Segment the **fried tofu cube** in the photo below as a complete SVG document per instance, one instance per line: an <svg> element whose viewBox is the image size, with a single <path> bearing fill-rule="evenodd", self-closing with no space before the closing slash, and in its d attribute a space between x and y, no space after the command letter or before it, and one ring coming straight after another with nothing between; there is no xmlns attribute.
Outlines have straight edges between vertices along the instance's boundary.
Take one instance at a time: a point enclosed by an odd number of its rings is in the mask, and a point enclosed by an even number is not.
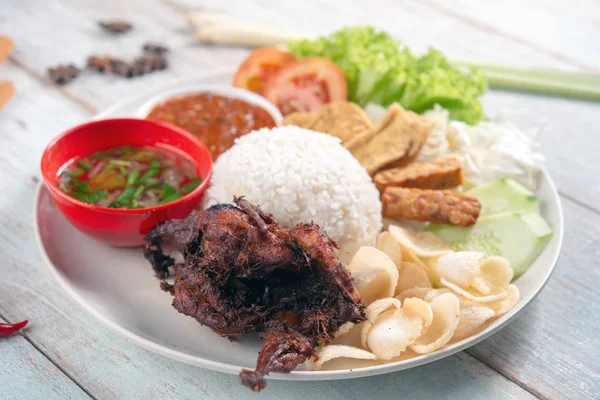
<svg viewBox="0 0 600 400"><path fill-rule="evenodd" d="M410 188L431 189L446 189L455 187L461 185L463 181L463 177L461 164L458 159L452 157L448 157L431 162L414 162L402 167L388 169L378 172L374 177L374 183L382 194L388 186L397 186Z"/></svg>
<svg viewBox="0 0 600 400"><path fill-rule="evenodd" d="M334 102L321 107L318 111L312 112L298 112L290 114L283 119L283 125L296 125L308 129L329 134L339 138L345 143L357 136L372 128L372 124L365 112L356 104L349 102Z"/></svg>
<svg viewBox="0 0 600 400"><path fill-rule="evenodd" d="M397 187L387 187L382 195L383 211L383 216L389 218L395 218L442 224L448 224L466 227L475 224L481 210L481 205L475 196L444 190L435 190Z"/></svg>
<svg viewBox="0 0 600 400"><path fill-rule="evenodd" d="M432 125L428 119L413 112L404 109L398 104L394 103L388 109L384 115L373 128L345 143L346 146L371 175L386 167L405 165L416 157L429 135Z"/></svg>

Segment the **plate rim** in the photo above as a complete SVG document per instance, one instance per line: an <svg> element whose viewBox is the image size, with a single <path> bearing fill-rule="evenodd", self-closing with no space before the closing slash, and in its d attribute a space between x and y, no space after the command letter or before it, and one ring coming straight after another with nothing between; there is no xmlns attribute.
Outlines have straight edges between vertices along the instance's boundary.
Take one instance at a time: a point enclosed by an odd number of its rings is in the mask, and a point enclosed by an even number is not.
<svg viewBox="0 0 600 400"><path fill-rule="evenodd" d="M501 317L484 330L473 336L464 339L445 348L432 353L422 355L405 360L365 367L336 370L314 371L299 371L295 370L288 373L272 373L265 378L280 380L329 380L358 378L394 372L419 366L450 356L473 346L498 332L519 316L522 312L542 291L554 272L562 250L564 231L564 214L561 200L555 183L544 165L541 171L546 180L558 209L558 226L554 227L558 240L555 252L552 256L551 265L540 284L528 300L518 305L508 313ZM211 370L232 374L238 374L243 369L248 367L219 362L192 355L163 346L132 332L107 318L79 295L63 277L48 255L41 236L38 213L41 197L46 187L42 181L37 185L34 201L33 219L36 242L43 259L55 278L69 295L90 314L115 333L141 347L175 360ZM105 118L136 98L146 96L162 88L167 88L174 83L179 85L187 81L196 81L202 79L208 79L227 75L228 71L217 71L176 80L118 102L99 113L93 119Z"/></svg>

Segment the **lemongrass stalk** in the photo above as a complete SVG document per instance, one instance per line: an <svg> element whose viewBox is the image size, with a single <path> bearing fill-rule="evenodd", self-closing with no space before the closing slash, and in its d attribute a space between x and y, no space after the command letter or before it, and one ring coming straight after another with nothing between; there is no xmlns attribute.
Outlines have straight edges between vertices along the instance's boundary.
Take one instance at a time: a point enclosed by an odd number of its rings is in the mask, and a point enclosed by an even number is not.
<svg viewBox="0 0 600 400"><path fill-rule="evenodd" d="M564 82L582 83L588 85L600 86L600 74L578 72L574 71L566 71L544 68L519 67L481 62L463 61L454 60L453 64L459 67L477 68L483 71L489 71L494 73L515 75L523 77L529 77L533 79L552 79Z"/></svg>
<svg viewBox="0 0 600 400"><path fill-rule="evenodd" d="M482 64L470 62L457 62L453 64L462 67L478 68L485 74L490 88L515 90L532 93L546 94L565 97L578 98L596 101L600 101L600 75L546 69L513 67L489 64Z"/></svg>
<svg viewBox="0 0 600 400"><path fill-rule="evenodd" d="M187 15L188 22L196 29L196 39L200 42L205 43L251 47L276 46L280 44L302 39L305 36L298 33L282 31L278 29L243 21L231 16L221 14L204 12L195 12Z"/></svg>
<svg viewBox="0 0 600 400"><path fill-rule="evenodd" d="M299 37L295 34L288 34L277 31L264 28L256 29L248 29L244 27L229 25L224 25L220 26L216 26L200 28L196 29L196 38L199 42L213 44L249 47L254 48L268 46L276 46L282 43L293 41Z"/></svg>

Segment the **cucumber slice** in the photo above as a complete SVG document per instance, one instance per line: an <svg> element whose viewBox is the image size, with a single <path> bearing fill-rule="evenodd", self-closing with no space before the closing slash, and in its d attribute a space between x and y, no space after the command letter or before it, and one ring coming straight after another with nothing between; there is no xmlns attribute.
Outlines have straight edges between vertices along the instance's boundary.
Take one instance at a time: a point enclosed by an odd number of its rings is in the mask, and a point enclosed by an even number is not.
<svg viewBox="0 0 600 400"><path fill-rule="evenodd" d="M446 225L430 225L427 230L434 233L456 251L479 251L489 256L499 255L507 259L513 269L515 278L525 272L543 249L554 233L546 222L536 210L524 213L505 213L484 217L480 217L475 225L468 228Z"/></svg>
<svg viewBox="0 0 600 400"><path fill-rule="evenodd" d="M503 213L514 212L518 212L523 213L531 211L535 211L539 212L539 203L535 195L527 189L513 180L509 179L503 179L487 184L478 186L466 192L467 193L476 196L482 205L480 216L481 217Z"/></svg>

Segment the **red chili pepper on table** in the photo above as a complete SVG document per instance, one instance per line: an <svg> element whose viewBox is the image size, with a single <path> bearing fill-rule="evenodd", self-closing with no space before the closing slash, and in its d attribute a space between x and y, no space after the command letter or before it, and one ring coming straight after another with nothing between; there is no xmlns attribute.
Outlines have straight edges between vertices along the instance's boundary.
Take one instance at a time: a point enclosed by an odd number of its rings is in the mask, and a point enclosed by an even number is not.
<svg viewBox="0 0 600 400"><path fill-rule="evenodd" d="M28 324L28 319L17 323L11 324L0 323L0 337L6 337L11 335L17 332L23 328Z"/></svg>

